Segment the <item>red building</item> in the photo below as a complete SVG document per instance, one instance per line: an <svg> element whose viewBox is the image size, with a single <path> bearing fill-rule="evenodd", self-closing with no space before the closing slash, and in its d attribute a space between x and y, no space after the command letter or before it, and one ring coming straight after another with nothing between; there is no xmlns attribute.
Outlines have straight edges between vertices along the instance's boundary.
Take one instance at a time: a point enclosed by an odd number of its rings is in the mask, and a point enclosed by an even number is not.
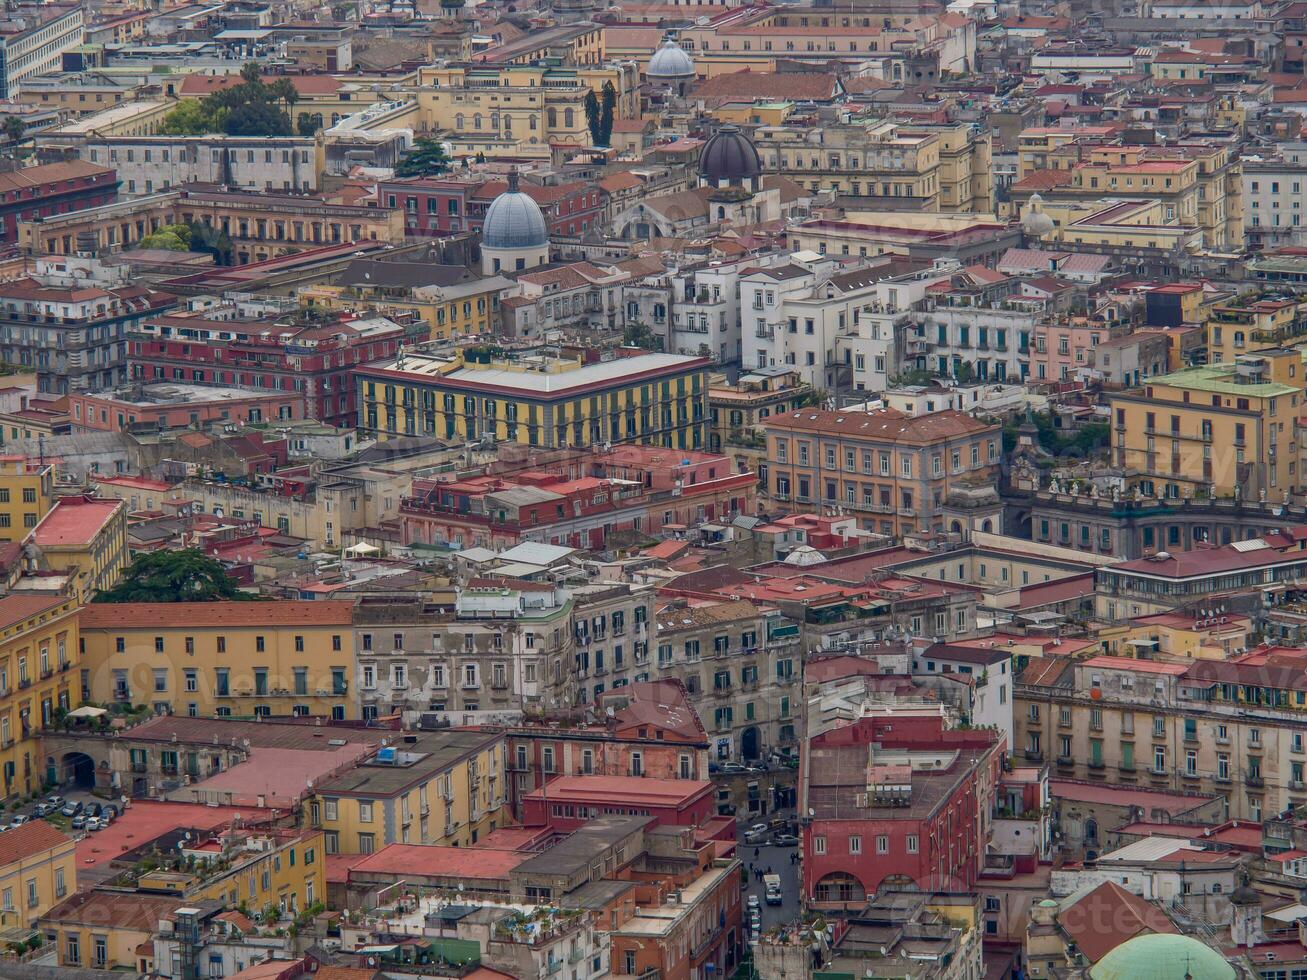
<svg viewBox="0 0 1307 980"><path fill-rule="evenodd" d="M0 243L13 244L17 241L18 221L82 210L116 202L119 183L115 170L78 160L62 162L20 169L0 174Z"/></svg>
<svg viewBox="0 0 1307 980"><path fill-rule="evenodd" d="M410 236L435 237L470 231L479 231L490 203L507 189L507 181L463 180L452 178L430 178L421 177L378 182L378 199L385 207L402 209L405 214L406 234ZM523 181L521 187L541 208L551 235L578 236L600 223L606 203L606 194L595 183L573 182L556 185L541 185Z"/></svg>
<svg viewBox="0 0 1307 980"><path fill-rule="evenodd" d="M294 417L315 419L333 426L351 427L357 424L357 385L352 383L351 370L361 363L395 356L406 334L402 326L386 318L343 318L334 323L310 325L264 321L224 321L176 313L148 319L140 329L150 337L129 341L130 378L144 383L165 381L250 389L263 393L292 393L300 405Z"/></svg>
<svg viewBox="0 0 1307 980"><path fill-rule="evenodd" d="M606 815L647 816L655 819L653 826L704 826L715 818L714 783L704 780L660 779L634 776L560 775L523 797L523 824L528 827L547 825L557 831L571 831L579 828L592 819Z"/></svg>
<svg viewBox="0 0 1307 980"><path fill-rule="evenodd" d="M942 705L877 705L868 716L841 720L803 743L799 776L799 813L804 814L802 884L805 897L814 908L861 910L867 897L883 887L932 891L969 890L983 867L994 797L1001 774L1002 735L989 729L947 729Z"/></svg>
<svg viewBox="0 0 1307 980"><path fill-rule="evenodd" d="M139 389L128 389L106 394L71 394L67 396L74 430L123 431L139 424L161 429L176 429L213 422L247 423L298 419L302 417L302 399L294 392L262 392L179 384L152 384Z"/></svg>
<svg viewBox="0 0 1307 980"><path fill-rule="evenodd" d="M709 741L680 681L651 681L631 684L602 695L595 707L602 712L611 707L613 713L600 722L565 728L544 724L525 724L504 728L510 769L515 774L509 785L510 800L519 819L522 814L522 799L540 786L547 774L622 776L643 776L655 779L707 780Z"/></svg>

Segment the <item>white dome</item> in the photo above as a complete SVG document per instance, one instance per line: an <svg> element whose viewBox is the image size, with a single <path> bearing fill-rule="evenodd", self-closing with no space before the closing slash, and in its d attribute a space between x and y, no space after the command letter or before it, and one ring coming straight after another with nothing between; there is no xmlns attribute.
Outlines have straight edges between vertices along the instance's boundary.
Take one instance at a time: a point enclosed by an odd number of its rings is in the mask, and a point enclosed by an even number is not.
<svg viewBox="0 0 1307 980"><path fill-rule="evenodd" d="M804 566L819 564L827 561L826 556L815 548L807 545L799 545L788 554L783 563L791 565Z"/></svg>
<svg viewBox="0 0 1307 980"><path fill-rule="evenodd" d="M509 174L508 189L493 200L485 215L482 230L482 247L512 250L537 248L547 246L549 238L546 222L539 206L531 197L519 189L517 173Z"/></svg>
<svg viewBox="0 0 1307 980"><path fill-rule="evenodd" d="M1026 209L1021 221L1022 228L1025 233L1034 237L1042 237L1054 230L1055 224L1052 218L1042 212L1043 198L1035 192L1028 200Z"/></svg>
<svg viewBox="0 0 1307 980"><path fill-rule="evenodd" d="M689 79L695 77L695 68L692 59L670 36L653 54L645 73L648 78L675 80Z"/></svg>

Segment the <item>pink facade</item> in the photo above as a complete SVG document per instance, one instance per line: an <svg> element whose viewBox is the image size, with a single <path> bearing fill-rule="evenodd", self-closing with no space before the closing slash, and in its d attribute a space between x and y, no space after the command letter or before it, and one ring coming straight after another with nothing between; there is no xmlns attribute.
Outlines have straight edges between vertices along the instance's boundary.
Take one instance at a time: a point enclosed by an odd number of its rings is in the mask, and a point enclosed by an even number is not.
<svg viewBox="0 0 1307 980"><path fill-rule="evenodd" d="M1036 324L1030 351L1030 379L1035 382L1074 379L1077 369L1093 367L1092 350L1101 342L1110 338L1111 334L1104 324L1093 325L1064 322L1051 324Z"/></svg>
<svg viewBox="0 0 1307 980"><path fill-rule="evenodd" d="M264 394L240 392L236 396L207 399L200 398L172 403L132 402L116 398L110 395L72 394L68 395L68 411L74 428L101 431L122 431L139 424L171 429L212 422L248 423L298 419L303 418L304 399L298 392Z"/></svg>

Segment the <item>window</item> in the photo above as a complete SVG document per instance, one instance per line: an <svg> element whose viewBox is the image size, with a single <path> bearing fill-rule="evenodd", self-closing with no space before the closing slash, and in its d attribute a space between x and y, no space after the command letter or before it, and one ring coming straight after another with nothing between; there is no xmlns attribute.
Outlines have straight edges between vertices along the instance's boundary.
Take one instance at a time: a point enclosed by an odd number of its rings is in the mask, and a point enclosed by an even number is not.
<svg viewBox="0 0 1307 980"><path fill-rule="evenodd" d="M360 823L371 823L373 820L373 805L372 801L359 800L358 804L359 816Z"/></svg>
<svg viewBox="0 0 1307 980"><path fill-rule="evenodd" d="M818 835L813 837L813 852L817 855L822 855L826 854L826 840L825 836Z"/></svg>
<svg viewBox="0 0 1307 980"><path fill-rule="evenodd" d="M862 841L860 836L856 835L849 836L849 853L853 855L862 854Z"/></svg>
<svg viewBox="0 0 1307 980"><path fill-rule="evenodd" d="M876 839L876 852L880 855L884 855L889 853L889 835L878 835Z"/></svg>
<svg viewBox="0 0 1307 980"><path fill-rule="evenodd" d="M919 852L919 836L916 834L909 834L906 838L906 849L907 853L914 854Z"/></svg>

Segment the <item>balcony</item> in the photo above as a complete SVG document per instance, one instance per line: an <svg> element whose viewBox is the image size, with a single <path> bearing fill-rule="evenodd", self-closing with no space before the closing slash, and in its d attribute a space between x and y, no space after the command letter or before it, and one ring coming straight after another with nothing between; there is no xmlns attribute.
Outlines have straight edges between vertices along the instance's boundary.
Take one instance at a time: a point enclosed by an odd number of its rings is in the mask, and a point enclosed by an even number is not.
<svg viewBox="0 0 1307 980"><path fill-rule="evenodd" d="M1038 749L1033 749L1027 748L1023 753L1024 758L1030 762L1041 763L1044 759L1044 755L1042 751Z"/></svg>
<svg viewBox="0 0 1307 980"><path fill-rule="evenodd" d="M1244 778L1245 785L1251 788L1262 788L1264 785L1264 779L1259 775L1248 774Z"/></svg>
<svg viewBox="0 0 1307 980"><path fill-rule="evenodd" d="M50 667L46 667L41 670L40 677L43 681L49 679L54 676L54 669Z"/></svg>

